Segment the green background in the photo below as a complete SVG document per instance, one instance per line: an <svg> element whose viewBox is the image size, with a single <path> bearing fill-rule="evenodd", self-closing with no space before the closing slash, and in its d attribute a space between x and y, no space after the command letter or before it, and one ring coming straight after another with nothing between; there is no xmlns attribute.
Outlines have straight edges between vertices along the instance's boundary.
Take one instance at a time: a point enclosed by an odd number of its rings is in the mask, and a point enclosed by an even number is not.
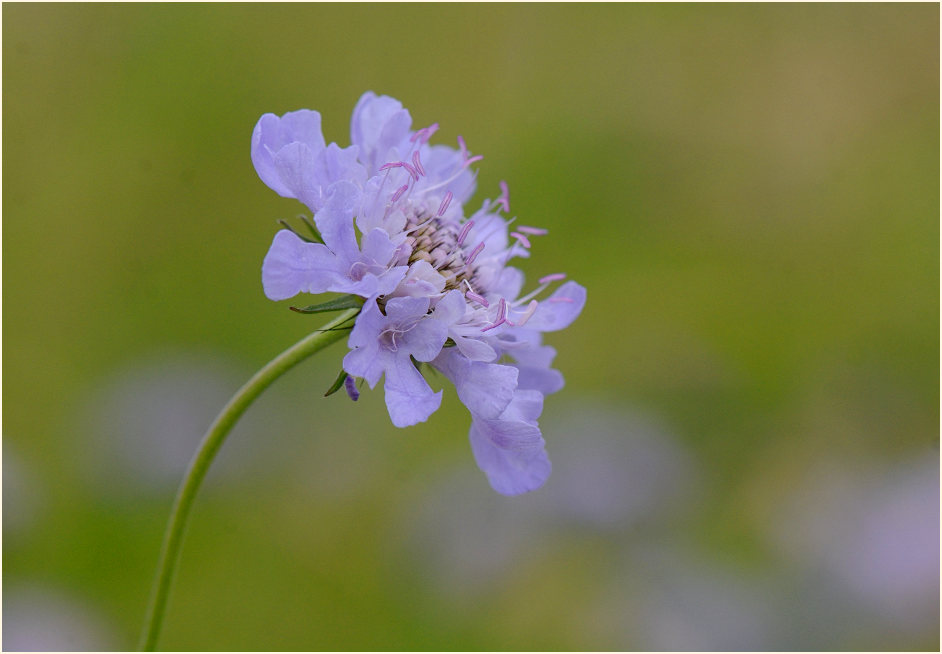
<svg viewBox="0 0 942 654"><path fill-rule="evenodd" d="M281 380L253 407L197 502L161 644L169 649L579 649L684 648L937 649L938 642L938 558L928 557L928 585L898 590L929 617L892 617L844 576L828 577L845 542L826 528L880 504L892 552L938 552L939 291L939 9L937 5L58 5L3 5L3 261L4 649L29 647L10 635L57 601L93 634L74 647L134 647L179 469L218 407L255 369L322 322L264 298L259 267L280 218L293 218L303 207L268 190L248 159L251 131L260 114L306 108L320 110L327 140L348 144L350 111L365 90L392 95L410 109L415 127L440 123L435 142L453 144L460 133L483 159L472 209L508 179L514 215L550 230L523 266L530 280L561 269L588 288L588 305L572 328L549 336L568 387L547 401L542 424L556 472L544 490L513 500L496 496L475 467L466 440L468 416L450 388L440 411L427 423L401 432L390 425L379 391L354 404L342 397L320 398L339 368L343 346L335 346ZM625 490L610 490L602 522L558 507L595 482L588 463L574 478L567 462L603 439L615 448L641 415L689 462L677 481L698 480L670 511L651 500L644 520L627 520L619 502L634 502L631 453L624 454ZM879 500L879 489L925 464L928 491L919 507ZM824 530L794 550L776 536L804 520ZM718 610L701 577L720 589L746 587ZM168 433L174 438L173 465L153 471ZM835 616L815 619L817 601ZM750 615L753 596L767 613Z"/></svg>

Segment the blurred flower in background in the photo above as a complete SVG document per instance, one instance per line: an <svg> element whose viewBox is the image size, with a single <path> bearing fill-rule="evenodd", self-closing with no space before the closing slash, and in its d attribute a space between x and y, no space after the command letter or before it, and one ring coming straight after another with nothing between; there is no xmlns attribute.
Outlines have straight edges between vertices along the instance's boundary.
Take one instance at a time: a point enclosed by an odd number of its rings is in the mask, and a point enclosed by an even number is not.
<svg viewBox="0 0 942 654"><path fill-rule="evenodd" d="M106 651L120 648L113 626L94 608L88 598L39 584L23 586L4 584L3 619L3 649L7 651Z"/></svg>
<svg viewBox="0 0 942 654"><path fill-rule="evenodd" d="M220 356L198 351L168 352L135 362L129 368L117 372L90 393L85 414L77 422L84 427L82 443L91 447L83 447L79 455L90 477L89 482L107 493L129 493L135 488L141 491L164 493L177 487L206 429L232 395L251 373ZM232 440L220 453L211 474L215 480L244 476L259 464L258 458L269 450L264 443L246 436L264 429L276 434L282 431L282 414L266 405L248 415L235 427Z"/></svg>
<svg viewBox="0 0 942 654"><path fill-rule="evenodd" d="M939 451L932 450L894 462L867 461L863 466L854 464L854 459L820 461L809 469L806 477L783 502L780 513L766 524L767 533L774 548L816 581L809 592L816 595L823 591L852 612L851 624L841 627L848 631L878 632L887 628L899 633L933 629L939 614L939 554L940 548Z"/></svg>

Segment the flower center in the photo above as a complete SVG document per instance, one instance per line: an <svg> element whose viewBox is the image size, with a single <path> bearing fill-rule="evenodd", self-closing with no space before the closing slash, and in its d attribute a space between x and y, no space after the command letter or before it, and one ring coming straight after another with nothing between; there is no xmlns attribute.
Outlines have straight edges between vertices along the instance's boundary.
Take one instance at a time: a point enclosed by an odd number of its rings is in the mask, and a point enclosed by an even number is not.
<svg viewBox="0 0 942 654"><path fill-rule="evenodd" d="M459 288L464 281L473 282L475 268L467 262L462 246L459 242L461 229L456 223L437 217L429 217L425 215L409 216L406 229L410 233L405 242L413 249L408 261L409 265L420 260L426 261L446 279L445 290Z"/></svg>

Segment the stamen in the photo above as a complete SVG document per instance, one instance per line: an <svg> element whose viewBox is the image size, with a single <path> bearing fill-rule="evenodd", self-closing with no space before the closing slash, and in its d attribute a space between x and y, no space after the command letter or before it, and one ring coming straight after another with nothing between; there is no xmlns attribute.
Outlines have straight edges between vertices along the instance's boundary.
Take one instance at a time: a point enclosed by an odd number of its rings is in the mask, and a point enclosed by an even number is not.
<svg viewBox="0 0 942 654"><path fill-rule="evenodd" d="M391 199L392 202L395 203L409 187L407 184L398 188L392 196Z"/></svg>
<svg viewBox="0 0 942 654"><path fill-rule="evenodd" d="M381 171L389 169L396 167L402 167L406 169L413 178L413 179L418 181L419 175L415 168L414 168L405 162L400 161L396 162L392 162L385 164L378 169Z"/></svg>
<svg viewBox="0 0 942 654"><path fill-rule="evenodd" d="M418 130L410 137L410 142L414 142L420 139L422 144L427 143L431 136L437 131L439 127L438 123L433 123L432 125Z"/></svg>
<svg viewBox="0 0 942 654"><path fill-rule="evenodd" d="M510 236L517 238L524 247L528 249L532 246L528 238L522 234L518 232L514 231L515 232L510 232Z"/></svg>
<svg viewBox="0 0 942 654"><path fill-rule="evenodd" d="M357 401L360 395L359 391L356 387L355 381L353 377L348 375L344 381L344 386L346 391L348 395L353 402Z"/></svg>
<svg viewBox="0 0 942 654"><path fill-rule="evenodd" d="M469 152L464 141L463 137L459 135L457 138L463 163L463 169L475 162L483 159L483 155L478 155L469 157Z"/></svg>
<svg viewBox="0 0 942 654"><path fill-rule="evenodd" d="M406 169L413 178L413 180L418 180L419 176L417 170L408 164L404 162L400 162L402 166Z"/></svg>
<svg viewBox="0 0 942 654"><path fill-rule="evenodd" d="M555 273L542 277L537 281L541 284L546 284L554 281L558 281L562 280L566 278L566 273Z"/></svg>
<svg viewBox="0 0 942 654"><path fill-rule="evenodd" d="M501 320L489 326L482 329L481 331L484 332L494 329L500 326L506 322L507 322L506 319L502 318Z"/></svg>
<svg viewBox="0 0 942 654"><path fill-rule="evenodd" d="M466 238L471 229L474 225L474 220L468 220L464 225L458 235L456 241L457 246L461 246Z"/></svg>
<svg viewBox="0 0 942 654"><path fill-rule="evenodd" d="M520 319L516 322L516 326L523 326L532 316L537 308L538 304L539 304L537 300L531 300L529 304Z"/></svg>
<svg viewBox="0 0 942 654"><path fill-rule="evenodd" d="M413 164L416 170L422 175L427 175L422 165L420 158L420 154L417 149L413 154L412 158Z"/></svg>
<svg viewBox="0 0 942 654"><path fill-rule="evenodd" d="M484 297L477 294L471 291L467 291L465 294L465 297L482 305L483 307L488 308L490 303Z"/></svg>
<svg viewBox="0 0 942 654"><path fill-rule="evenodd" d="M449 190L445 195L440 205L437 215L437 217L441 217L445 212L450 204L453 196ZM460 240L459 243L460 246Z"/></svg>
<svg viewBox="0 0 942 654"><path fill-rule="evenodd" d="M498 323L502 322L505 318L506 314L506 308L507 304L505 299L501 298L498 305L497 314L497 321Z"/></svg>
<svg viewBox="0 0 942 654"><path fill-rule="evenodd" d="M500 181L499 184L502 192L500 197L497 199L497 203L503 206L505 212L508 213L510 212L509 201L509 192L507 184L505 181Z"/></svg>
<svg viewBox="0 0 942 654"><path fill-rule="evenodd" d="M548 234L548 230L542 228L538 228L527 226L518 226L517 231L531 235L544 235Z"/></svg>
<svg viewBox="0 0 942 654"><path fill-rule="evenodd" d="M466 266L470 266L476 258L485 247L483 241L474 248L469 256L466 260Z"/></svg>

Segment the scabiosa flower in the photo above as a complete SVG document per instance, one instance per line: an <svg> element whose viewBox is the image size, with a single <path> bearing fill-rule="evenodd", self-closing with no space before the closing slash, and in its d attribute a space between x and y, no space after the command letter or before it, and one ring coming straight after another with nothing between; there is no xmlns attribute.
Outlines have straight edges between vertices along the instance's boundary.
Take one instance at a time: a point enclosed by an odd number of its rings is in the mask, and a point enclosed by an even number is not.
<svg viewBox="0 0 942 654"><path fill-rule="evenodd" d="M507 184L500 182L501 193L466 216L465 204L475 190L475 177L469 167L483 157L473 156L460 136L457 148L428 144L438 124L412 131L411 116L396 99L367 92L358 101L351 120L351 146L324 143L319 113L303 109L280 116L265 114L256 125L252 140L252 160L261 179L280 195L298 199L313 212L313 224L304 219L307 231L279 230L262 265L263 288L270 299L283 300L301 293L341 292L360 299L363 307L352 328L343 365L347 393L357 396L350 378L362 378L372 389L383 377L386 403L393 424L402 427L425 421L440 406L442 391L434 392L417 367L427 363L450 380L473 417L469 436L474 457L495 490L509 496L540 488L552 471L538 423L544 396L563 388L563 375L551 367L556 351L542 342L542 333L565 328L582 312L587 291L572 280L561 284L546 298L551 287L567 277L561 272L540 277L535 289L525 291L523 272L507 264L515 257L529 257L533 242L547 230L513 224Z"/></svg>

